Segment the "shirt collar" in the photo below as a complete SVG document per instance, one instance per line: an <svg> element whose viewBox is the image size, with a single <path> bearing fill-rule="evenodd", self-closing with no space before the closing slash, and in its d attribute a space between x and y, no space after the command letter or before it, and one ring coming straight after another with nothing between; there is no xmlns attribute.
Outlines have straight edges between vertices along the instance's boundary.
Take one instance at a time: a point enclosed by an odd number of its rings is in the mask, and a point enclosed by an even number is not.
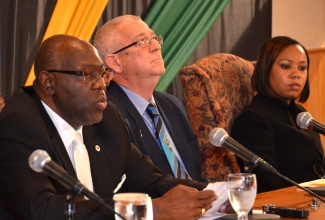
<svg viewBox="0 0 325 220"><path fill-rule="evenodd" d="M118 84L123 90L141 115L145 114L149 103L151 102L155 104L156 104L154 99L152 95L148 102L147 100L146 100L142 97L130 90L123 86Z"/></svg>
<svg viewBox="0 0 325 220"><path fill-rule="evenodd" d="M78 127L76 130L61 117L56 113L47 105L41 100L42 103L45 109L55 126L62 140L65 147L66 147L67 149L74 139L76 135L76 132L79 132L81 135L83 126Z"/></svg>

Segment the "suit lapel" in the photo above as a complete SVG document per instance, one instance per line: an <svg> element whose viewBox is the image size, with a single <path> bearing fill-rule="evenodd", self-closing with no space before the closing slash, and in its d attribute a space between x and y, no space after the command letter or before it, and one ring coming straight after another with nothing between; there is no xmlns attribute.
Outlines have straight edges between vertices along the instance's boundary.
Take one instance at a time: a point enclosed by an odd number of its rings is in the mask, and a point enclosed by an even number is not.
<svg viewBox="0 0 325 220"><path fill-rule="evenodd" d="M48 146L45 146L49 149L45 149L49 154L52 160L62 167L64 169L72 176L76 178L77 178L76 173L74 169L69 156L60 136L56 128L51 119L47 113L43 105L40 100L36 94L33 94L33 98L38 106L46 127L47 127L48 132L52 142L52 144Z"/></svg>
<svg viewBox="0 0 325 220"><path fill-rule="evenodd" d="M94 191L103 198L108 198L112 196L113 188L112 181L103 181L103 178L110 178L110 167L108 167L107 160L104 149L105 146L99 142L100 138L96 136L92 126L84 126L83 133L84 143L87 149L89 157L91 169ZM56 152L53 156L51 154L52 159L65 169L70 175L77 179L77 176L70 159L65 147L55 127L51 121L49 122L54 126L50 126L49 130L53 145L53 151Z"/></svg>
<svg viewBox="0 0 325 220"><path fill-rule="evenodd" d="M84 126L83 131L84 143L87 149L90 161L91 171L94 189L94 191L102 197L107 198L111 196L113 191L112 181L104 181L102 180L111 177L110 170L113 167L109 168L107 162L107 158L105 155L104 145L99 142L100 138L96 136L95 132L91 126Z"/></svg>
<svg viewBox="0 0 325 220"><path fill-rule="evenodd" d="M171 119L173 119L173 108L169 103L164 100L159 98L159 96L155 95L155 93L154 92L154 97L156 104L165 124L166 125L169 132L172 137L172 127L173 129L172 123L174 123L178 121L176 120L170 120ZM169 117L166 117L167 114ZM172 138L174 139L173 136ZM169 118L169 120L168 119Z"/></svg>
<svg viewBox="0 0 325 220"><path fill-rule="evenodd" d="M193 159L189 153L189 151L188 147L193 147L188 145L186 137L183 132L179 132L178 129L182 129L183 124L178 124L181 120L177 117L181 117L178 113L178 111L175 112L173 109L174 107L167 101L156 92L154 92L154 96L157 106L162 117L166 125L170 135L185 166L188 172L192 178L193 178L197 177L196 170L194 166L193 165Z"/></svg>
<svg viewBox="0 0 325 220"><path fill-rule="evenodd" d="M71 161L66 149L57 131L55 129L55 132L51 132L50 136L51 136L52 141L53 145L53 150L56 154L53 155L55 156L51 156L54 161L56 162L66 170L69 174L75 178L77 178L77 176Z"/></svg>
<svg viewBox="0 0 325 220"><path fill-rule="evenodd" d="M134 144L145 154L150 156L153 161L156 165L158 167L164 171L173 175L173 173L169 165L169 164L164 155L159 148L156 142L151 133L140 114L126 94L117 84L113 82L110 85L107 93L109 101L110 100L117 105L125 120L131 130L130 133L132 134L135 130L139 131L143 135L131 135L133 139Z"/></svg>
<svg viewBox="0 0 325 220"><path fill-rule="evenodd" d="M96 136L92 126L84 126L83 131L83 136L85 145L87 149L90 161L92 177L93 181L94 189L97 194L104 198L108 198L112 196L113 189L112 185L112 181L103 181L103 178L110 178L110 174L105 155L104 151L99 143L100 138ZM77 176L66 149L58 132L55 126L47 113L38 96L34 92L33 98L38 106L51 140L51 144L47 145L45 150L48 152L52 160L62 167L65 170L73 177L77 179ZM29 91L30 94L33 91Z"/></svg>

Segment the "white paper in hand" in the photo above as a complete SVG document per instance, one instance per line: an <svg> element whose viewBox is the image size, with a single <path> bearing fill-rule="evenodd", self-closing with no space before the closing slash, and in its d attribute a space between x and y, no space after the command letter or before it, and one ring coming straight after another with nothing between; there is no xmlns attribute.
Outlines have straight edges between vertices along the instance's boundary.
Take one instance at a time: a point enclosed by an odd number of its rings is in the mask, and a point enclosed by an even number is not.
<svg viewBox="0 0 325 220"><path fill-rule="evenodd" d="M206 214L212 214L217 213L220 209L221 205L225 203L228 199L227 186L227 182L217 182L213 183L209 183L207 186L204 190L213 190L218 197L219 198L212 203L212 207L208 210L207 209Z"/></svg>

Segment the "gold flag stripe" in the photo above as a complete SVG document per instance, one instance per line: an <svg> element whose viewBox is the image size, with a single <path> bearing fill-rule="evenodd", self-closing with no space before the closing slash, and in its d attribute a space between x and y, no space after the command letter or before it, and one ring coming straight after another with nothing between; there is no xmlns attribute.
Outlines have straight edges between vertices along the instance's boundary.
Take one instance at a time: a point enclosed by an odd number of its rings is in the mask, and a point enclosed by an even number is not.
<svg viewBox="0 0 325 220"><path fill-rule="evenodd" d="M43 40L47 39L47 38L56 34L67 34L80 37L88 41L92 35L98 22L101 17L102 13L106 6L109 0L98 0L94 1L90 0L58 0L55 7L48 26L44 35ZM27 79L24 85L31 85L35 79L34 70L34 64L33 64Z"/></svg>

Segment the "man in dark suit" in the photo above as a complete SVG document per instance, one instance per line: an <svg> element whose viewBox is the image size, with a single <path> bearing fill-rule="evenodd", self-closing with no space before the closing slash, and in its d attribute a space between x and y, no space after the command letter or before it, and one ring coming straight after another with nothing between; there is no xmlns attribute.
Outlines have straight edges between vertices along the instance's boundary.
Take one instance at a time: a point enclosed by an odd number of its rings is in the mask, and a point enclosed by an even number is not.
<svg viewBox="0 0 325 220"><path fill-rule="evenodd" d="M201 176L201 171L202 161L197 139L192 130L189 124L186 111L182 103L174 96L154 90L160 77L165 71L164 63L162 58L161 47L163 40L161 36L157 36L139 17L130 15L125 15L113 19L107 22L97 33L95 37L94 44L106 64L115 71L113 80L107 88L107 96L110 101L117 105L130 130L132 141L143 153L151 157L156 166L165 174L170 174L178 177L165 152L157 141L155 131L151 124L152 120L146 111L146 107L152 102L156 105L163 122L163 126L167 132L167 139L170 147L188 176L181 176L181 178L191 178L198 181L205 181Z"/></svg>
<svg viewBox="0 0 325 220"><path fill-rule="evenodd" d="M32 152L38 149L46 150L53 161L63 167L67 173L75 178L80 178L78 170L74 167L79 165L74 155L70 153L70 145L76 135L76 131L81 131L87 156L81 163L85 163L89 158L90 180L93 190L109 204L113 206L112 196L114 190L120 182L122 175L126 174L126 179L119 192L143 192L149 194L153 198L153 210L155 219L196 219L204 213L205 209L209 209L216 196L212 190L201 191L207 184L186 180L177 179L167 175L163 176L148 157L143 156L129 140L128 132L115 105L106 101L104 77L108 74L107 81L112 77L104 67L95 48L87 42L78 38L66 35L55 35L44 41L37 52L35 63L35 72L36 78L32 86L25 87L8 101L6 107L0 115L0 219L65 219L65 206L67 189L57 181L42 173L36 173L28 166L28 159ZM75 201L76 210L75 219L114 219L114 213L80 196L76 196ZM104 108L109 117L105 117L101 123Z"/></svg>

